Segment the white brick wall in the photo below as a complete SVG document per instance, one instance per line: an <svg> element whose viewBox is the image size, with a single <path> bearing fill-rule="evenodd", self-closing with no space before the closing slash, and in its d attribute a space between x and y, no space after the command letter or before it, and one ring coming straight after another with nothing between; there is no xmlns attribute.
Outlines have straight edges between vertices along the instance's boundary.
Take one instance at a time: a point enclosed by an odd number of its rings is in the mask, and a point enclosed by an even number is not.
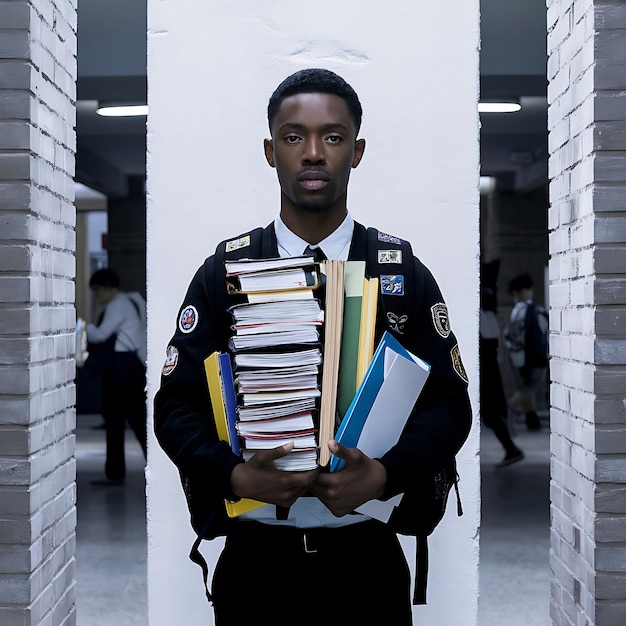
<svg viewBox="0 0 626 626"><path fill-rule="evenodd" d="M626 209L626 104L623 93L626 83L626 3L619 0L548 0L549 164L551 207L549 213L550 244L551 398L551 512L552 622L561 626L616 626L626 624L626 548L626 432L624 406L626 375L626 221L620 213Z"/></svg>
<svg viewBox="0 0 626 626"><path fill-rule="evenodd" d="M65 0L27 2L0 2L0 303L0 522L0 625L75 625L75 529L76 525L75 452L74 327L75 220L73 186L75 141L76 3Z"/></svg>

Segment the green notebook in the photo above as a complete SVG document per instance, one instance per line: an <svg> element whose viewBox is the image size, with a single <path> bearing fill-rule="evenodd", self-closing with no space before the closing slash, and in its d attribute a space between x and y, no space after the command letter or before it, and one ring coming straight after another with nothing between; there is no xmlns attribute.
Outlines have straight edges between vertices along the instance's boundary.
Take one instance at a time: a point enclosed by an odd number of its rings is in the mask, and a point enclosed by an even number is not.
<svg viewBox="0 0 626 626"><path fill-rule="evenodd" d="M342 339L339 366L339 374L337 400L337 410L340 421L343 417L355 394L357 386L357 368L362 301L365 275L365 261L347 261L345 265L345 276L344 283L345 295Z"/></svg>

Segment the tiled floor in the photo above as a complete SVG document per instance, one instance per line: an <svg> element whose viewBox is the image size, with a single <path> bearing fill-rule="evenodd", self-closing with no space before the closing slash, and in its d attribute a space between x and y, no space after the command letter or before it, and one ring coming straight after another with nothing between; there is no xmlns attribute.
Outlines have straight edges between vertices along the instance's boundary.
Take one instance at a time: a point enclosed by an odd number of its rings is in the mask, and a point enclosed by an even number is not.
<svg viewBox="0 0 626 626"><path fill-rule="evenodd" d="M529 432L524 425L518 426L516 442L525 452L526 458L517 464L501 469L493 467L503 456L502 449L491 431L483 429L481 437L481 475L482 511L480 545L479 615L478 626L549 626L550 576L549 556L550 540L549 488L549 434L546 422L544 428L537 432Z"/></svg>
<svg viewBox="0 0 626 626"><path fill-rule="evenodd" d="M548 626L549 615L550 574L549 565L549 435L547 427L538 432L528 432L522 425L518 430L517 442L526 452L526 460L507 468L497 469L493 466L502 456L502 451L491 431L484 429L481 437L482 505L479 617L478 626ZM104 431L92 428L102 422L98 415L79 415L77 433L77 484L78 488L77 561L77 626L147 626L145 491L142 453L131 432L127 430L127 478L125 486L107 487L92 485L90 481L101 477L104 460Z"/></svg>
<svg viewBox="0 0 626 626"><path fill-rule="evenodd" d="M144 626L148 624L147 611L147 548L144 465L142 450L130 430L126 430L126 451L127 473L125 486L93 486L90 481L103 478L104 454L105 448L104 431L91 428L103 422L98 415L77 415L77 548L76 552L77 570L77 626Z"/></svg>

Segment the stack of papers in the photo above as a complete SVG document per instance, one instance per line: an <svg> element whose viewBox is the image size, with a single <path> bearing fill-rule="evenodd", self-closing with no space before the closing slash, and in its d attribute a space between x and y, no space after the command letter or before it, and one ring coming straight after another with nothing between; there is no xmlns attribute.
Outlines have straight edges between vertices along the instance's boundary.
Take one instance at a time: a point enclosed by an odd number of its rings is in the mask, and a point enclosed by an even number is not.
<svg viewBox="0 0 626 626"><path fill-rule="evenodd" d="M275 448L291 441L294 445L293 452L275 462L279 469L287 471L309 470L317 467L318 453L316 416L318 399L321 394L319 381L322 358L320 339L320 329L324 321L324 314L315 291L320 284L320 269L311 256L258 260L250 259L225 263L230 292L245 294L245 302L235 305L229 310L233 320L229 349L233 356L237 409L236 431L241 444L243 458L247 460L258 450Z"/></svg>

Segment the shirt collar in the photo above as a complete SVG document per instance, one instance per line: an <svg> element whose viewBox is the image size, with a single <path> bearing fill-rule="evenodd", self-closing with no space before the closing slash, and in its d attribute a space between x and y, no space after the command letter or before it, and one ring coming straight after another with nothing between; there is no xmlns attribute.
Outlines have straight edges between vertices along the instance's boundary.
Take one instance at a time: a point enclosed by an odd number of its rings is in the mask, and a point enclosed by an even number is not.
<svg viewBox="0 0 626 626"><path fill-rule="evenodd" d="M349 212L346 217L338 228L316 246L311 247L320 247L323 251L328 259L347 260L354 227L354 221ZM274 222L277 243L280 256L285 257L298 256L302 254L309 243L294 233L286 226L281 217L278 214Z"/></svg>

